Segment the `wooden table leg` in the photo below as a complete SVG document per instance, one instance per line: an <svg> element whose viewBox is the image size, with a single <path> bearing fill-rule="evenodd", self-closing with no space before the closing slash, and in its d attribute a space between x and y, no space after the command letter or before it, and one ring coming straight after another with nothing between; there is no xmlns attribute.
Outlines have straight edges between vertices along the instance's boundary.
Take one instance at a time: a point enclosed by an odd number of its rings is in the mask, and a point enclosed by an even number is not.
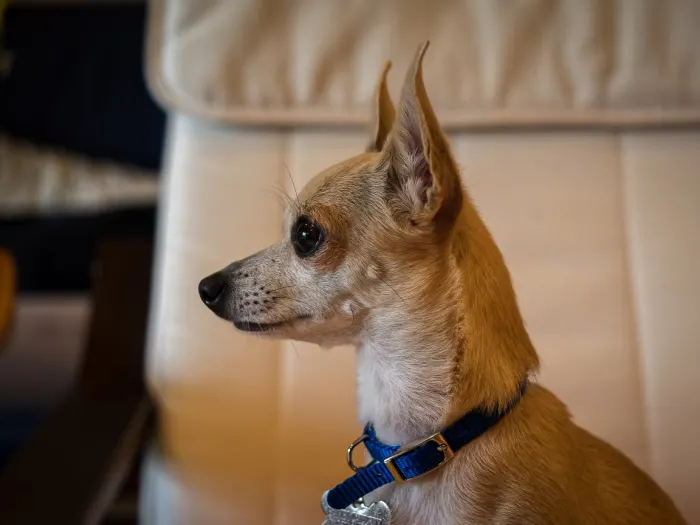
<svg viewBox="0 0 700 525"><path fill-rule="evenodd" d="M13 257L8 251L0 249L0 354L8 341L14 312L14 304L16 281L16 271Z"/></svg>
<svg viewBox="0 0 700 525"><path fill-rule="evenodd" d="M106 241L99 252L93 295L94 310L82 371L73 390L34 434L29 438L0 475L0 525L100 524L117 495L145 440L152 436L153 406L147 395L143 379L144 351L148 313L151 266L151 240L133 240Z"/></svg>

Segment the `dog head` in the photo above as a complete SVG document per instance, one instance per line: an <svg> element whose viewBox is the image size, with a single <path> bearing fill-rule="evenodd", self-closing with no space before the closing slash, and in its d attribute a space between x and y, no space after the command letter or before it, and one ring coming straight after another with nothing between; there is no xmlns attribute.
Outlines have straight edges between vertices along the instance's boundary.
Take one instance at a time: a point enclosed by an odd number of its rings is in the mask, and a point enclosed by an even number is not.
<svg viewBox="0 0 700 525"><path fill-rule="evenodd" d="M203 279L198 287L202 301L217 315L233 323L239 330L311 342L327 346L358 342L372 317L384 308L409 307L424 294L434 294L448 281L450 240L465 198L457 168L427 96L422 77L422 61L428 43L420 48L406 78L397 112L385 86L389 63L382 73L376 94L375 125L367 151L327 169L318 175L303 189L287 211L284 228L285 234L280 242Z"/></svg>

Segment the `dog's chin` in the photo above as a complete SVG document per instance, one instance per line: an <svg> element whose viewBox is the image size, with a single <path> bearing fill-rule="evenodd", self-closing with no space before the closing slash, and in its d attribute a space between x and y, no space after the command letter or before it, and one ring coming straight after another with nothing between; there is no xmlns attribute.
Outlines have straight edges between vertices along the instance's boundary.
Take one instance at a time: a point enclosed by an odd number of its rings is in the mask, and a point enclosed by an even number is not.
<svg viewBox="0 0 700 525"><path fill-rule="evenodd" d="M242 332L259 335L285 337L285 332L293 328L294 326L310 319L310 316L301 316L280 322L269 323L250 321L233 321L233 324L236 329Z"/></svg>
<svg viewBox="0 0 700 525"><path fill-rule="evenodd" d="M317 319L310 316L301 316L281 322L270 323L247 321L232 321L235 328L240 331L251 335L273 339L286 339L315 344L325 347L330 347L357 343L357 337L356 330L358 326L353 324L353 318L346 318Z"/></svg>

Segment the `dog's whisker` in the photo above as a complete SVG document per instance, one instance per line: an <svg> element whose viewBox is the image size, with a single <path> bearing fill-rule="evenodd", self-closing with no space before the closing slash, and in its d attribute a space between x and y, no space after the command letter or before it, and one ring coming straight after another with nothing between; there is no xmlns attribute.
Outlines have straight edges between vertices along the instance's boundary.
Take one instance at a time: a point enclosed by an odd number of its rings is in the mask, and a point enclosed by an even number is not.
<svg viewBox="0 0 700 525"><path fill-rule="evenodd" d="M293 288L300 287L300 285L288 285L290 286L286 286L270 290L267 290L268 295L269 294L282 290L290 288Z"/></svg>
<svg viewBox="0 0 700 525"><path fill-rule="evenodd" d="M276 306L286 308L292 314L291 317L294 317L298 315L298 313L293 309L289 306L280 303L276 303Z"/></svg>
<svg viewBox="0 0 700 525"><path fill-rule="evenodd" d="M282 209L285 213L289 211L291 207L290 204L290 197L286 195L275 193L275 196Z"/></svg>
<svg viewBox="0 0 700 525"><path fill-rule="evenodd" d="M276 187L272 187L270 188L265 188L261 189L266 193L271 194L278 197L282 197L286 196L285 194L280 188Z"/></svg>
<svg viewBox="0 0 700 525"><path fill-rule="evenodd" d="M294 340L289 339L291 340L289 340L293 347L294 348L296 357L298 362L300 362L300 354L298 349L294 341Z"/></svg>
<svg viewBox="0 0 700 525"><path fill-rule="evenodd" d="M295 340L289 339L289 341L292 345L293 349L294 349L297 361L300 362L300 353L294 341ZM296 312L292 309L286 305L278 304L278 306L281 306L288 309L292 314L292 316L296 315Z"/></svg>
<svg viewBox="0 0 700 525"><path fill-rule="evenodd" d="M306 306L312 313L314 309L309 304L302 300L286 296L275 296L274 299L284 299L297 302L305 306Z"/></svg>
<svg viewBox="0 0 700 525"><path fill-rule="evenodd" d="M291 197L288 194L284 188L275 185L271 188L266 188L262 190L268 193L274 195L278 201L280 205L285 212L292 211L296 210L298 206L296 201Z"/></svg>
<svg viewBox="0 0 700 525"><path fill-rule="evenodd" d="M295 193L297 203L299 200L299 195L294 181L290 171L286 163L283 163L284 166L286 170L293 189Z"/></svg>
<svg viewBox="0 0 700 525"><path fill-rule="evenodd" d="M288 195L284 194L284 193L281 189L276 187L271 187L273 188L262 188L261 192L262 191L268 194L270 194L276 197L282 202L283 197L284 198L288 198Z"/></svg>
<svg viewBox="0 0 700 525"><path fill-rule="evenodd" d="M388 283L387 281L382 278L378 276L377 277L378 279L392 290L402 302L406 303L406 302L401 295L397 292L395 288Z"/></svg>
<svg viewBox="0 0 700 525"><path fill-rule="evenodd" d="M298 204L296 200L295 200L291 197L285 192L281 194L285 201L286 202L285 209L288 211L296 212L298 209Z"/></svg>
<svg viewBox="0 0 700 525"><path fill-rule="evenodd" d="M290 318L293 318L298 316L298 312L295 311L295 310L288 306L283 304L277 303L276 306L286 308L291 314Z"/></svg>
<svg viewBox="0 0 700 525"><path fill-rule="evenodd" d="M351 326L354 326L355 322L355 316L354 311L352 305L353 304L348 304L349 308L352 318Z"/></svg>

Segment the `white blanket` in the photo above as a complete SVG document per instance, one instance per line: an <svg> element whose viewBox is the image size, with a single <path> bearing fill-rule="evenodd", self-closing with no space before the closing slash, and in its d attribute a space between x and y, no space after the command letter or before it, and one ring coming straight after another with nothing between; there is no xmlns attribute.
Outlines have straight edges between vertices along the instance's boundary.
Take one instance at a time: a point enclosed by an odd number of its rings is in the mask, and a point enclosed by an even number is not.
<svg viewBox="0 0 700 525"><path fill-rule="evenodd" d="M121 207L155 204L160 189L157 174L130 166L91 158L54 148L41 147L0 134L0 217L31 214L92 212Z"/></svg>

